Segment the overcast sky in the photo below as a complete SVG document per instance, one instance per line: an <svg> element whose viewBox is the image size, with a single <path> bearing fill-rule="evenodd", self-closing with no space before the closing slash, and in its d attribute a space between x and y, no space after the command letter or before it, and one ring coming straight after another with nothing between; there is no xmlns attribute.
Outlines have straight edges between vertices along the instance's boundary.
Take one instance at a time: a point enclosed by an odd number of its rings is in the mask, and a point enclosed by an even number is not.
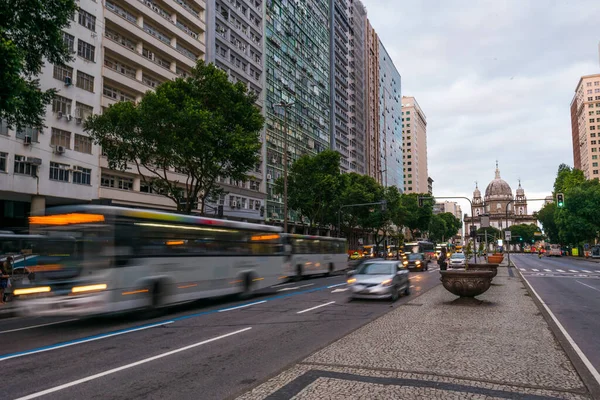
<svg viewBox="0 0 600 400"><path fill-rule="evenodd" d="M559 163L573 164L569 107L580 75L600 73L598 46L600 39L600 8L598 0L516 0L512 1L482 0L473 1L447 0L363 0L368 12L368 16L402 76L402 94L416 97L427 118L429 175L434 179L434 196L472 196L475 180L483 194L488 183L494 178L495 160L499 161L501 175L515 191L520 177L528 198L542 198L550 194ZM470 213L467 201L460 201L464 212ZM529 211L540 209L541 203L532 203Z"/></svg>

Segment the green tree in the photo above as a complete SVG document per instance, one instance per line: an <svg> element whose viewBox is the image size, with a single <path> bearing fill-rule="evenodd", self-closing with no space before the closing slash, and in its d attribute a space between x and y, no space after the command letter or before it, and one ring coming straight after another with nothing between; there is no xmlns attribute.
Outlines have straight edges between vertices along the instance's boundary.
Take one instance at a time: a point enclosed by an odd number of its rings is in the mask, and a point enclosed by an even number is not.
<svg viewBox="0 0 600 400"><path fill-rule="evenodd" d="M430 240L437 243L444 242L446 238L446 234L448 230L447 224L444 218L441 217L441 214L434 214L431 218L428 231Z"/></svg>
<svg viewBox="0 0 600 400"><path fill-rule="evenodd" d="M197 207L204 214L206 200L224 193L216 180L220 177L241 180L247 179L246 173L258 163L261 145L259 135L265 121L255 104L256 96L248 91L243 83L232 84L228 80L227 74L213 65L205 65L203 61L199 61L189 77L166 82L158 86L155 92L148 91L139 103L121 102L112 105L100 115L91 116L85 123L86 130L107 155L110 168L124 171L133 163L143 179L154 187L157 191L175 202L179 211L189 213Z"/></svg>
<svg viewBox="0 0 600 400"><path fill-rule="evenodd" d="M558 210L555 217L555 221L559 231L559 238L563 243L580 244L584 242L591 242L597 235L600 230L600 217L598 211L598 205L600 205L600 182L595 178L594 180L585 181L576 186L568 187L564 190L565 194L565 202L564 207Z"/></svg>
<svg viewBox="0 0 600 400"><path fill-rule="evenodd" d="M444 234L444 240L447 240L451 238L456 235L462 226L462 221L456 217L451 213L445 212L438 215L444 220L446 227Z"/></svg>
<svg viewBox="0 0 600 400"><path fill-rule="evenodd" d="M416 238L418 233L428 231L429 227L429 223L433 214L433 209L434 199L428 199L424 200L424 207L418 207L418 197L422 196L425 197L430 197L426 194L410 193L401 195L401 204L405 214L404 225L409 229L413 238Z"/></svg>
<svg viewBox="0 0 600 400"><path fill-rule="evenodd" d="M483 228L479 228L477 231L478 236L485 238L485 235L487 231L487 235L488 241L489 241L503 237L502 236L502 234L500 230L494 227L489 227Z"/></svg>
<svg viewBox="0 0 600 400"><path fill-rule="evenodd" d="M339 201L339 206L343 206L355 204L361 204L378 202L383 200L383 188L376 180L369 176L355 173L342 174L342 180ZM356 207L345 207L341 209L341 219L342 229L346 231L346 236L350 238L357 229L369 228L369 220L371 217L371 210L375 210L375 206L360 206Z"/></svg>
<svg viewBox="0 0 600 400"><path fill-rule="evenodd" d="M553 202L545 205L537 214L537 220L542 224L544 232L552 243L560 243L559 234L559 229L556 223L556 217L557 209L556 204Z"/></svg>
<svg viewBox="0 0 600 400"><path fill-rule="evenodd" d="M539 231L539 227L534 224L516 224L518 225L513 225L509 227L511 234L511 243L520 243L519 237L523 239L521 243L531 243L531 239L536 239L535 233Z"/></svg>
<svg viewBox="0 0 600 400"><path fill-rule="evenodd" d="M62 29L68 26L77 8L74 0L3 0L0 4L0 119L6 120L9 126L19 128L27 126L41 128L43 124L45 109L56 93L55 88L41 92L38 77L44 64L44 59L53 64L63 64L73 59L70 50L63 44Z"/></svg>
<svg viewBox="0 0 600 400"><path fill-rule="evenodd" d="M555 197L556 193L564 193L586 181L583 171L573 168L572 168L565 164L561 164L558 170L556 179L555 179L553 196Z"/></svg>
<svg viewBox="0 0 600 400"><path fill-rule="evenodd" d="M305 155L300 158L292 165L288 174L288 206L309 219L311 228L329 223L334 224L338 207L341 185L340 162L340 155L337 151L327 150L313 156ZM283 176L275 182L275 192L283 195L284 187Z"/></svg>

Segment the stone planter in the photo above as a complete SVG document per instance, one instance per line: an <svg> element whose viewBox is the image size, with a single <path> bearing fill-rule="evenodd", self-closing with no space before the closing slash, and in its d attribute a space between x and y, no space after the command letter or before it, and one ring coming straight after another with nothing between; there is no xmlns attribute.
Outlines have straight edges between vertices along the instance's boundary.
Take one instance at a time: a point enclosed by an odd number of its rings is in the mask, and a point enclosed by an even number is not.
<svg viewBox="0 0 600 400"><path fill-rule="evenodd" d="M492 278L496 276L497 274L497 269L499 265L500 264L490 263L469 263L467 267L468 272L469 271L489 271L493 272Z"/></svg>
<svg viewBox="0 0 600 400"><path fill-rule="evenodd" d="M456 295L462 297L474 297L482 294L488 290L491 284L494 273L491 271L486 271L464 270L454 270L440 271L441 275L441 280L445 289Z"/></svg>
<svg viewBox="0 0 600 400"><path fill-rule="evenodd" d="M494 255L489 255L487 259L489 264L499 264L503 261L504 257L502 254L492 254Z"/></svg>

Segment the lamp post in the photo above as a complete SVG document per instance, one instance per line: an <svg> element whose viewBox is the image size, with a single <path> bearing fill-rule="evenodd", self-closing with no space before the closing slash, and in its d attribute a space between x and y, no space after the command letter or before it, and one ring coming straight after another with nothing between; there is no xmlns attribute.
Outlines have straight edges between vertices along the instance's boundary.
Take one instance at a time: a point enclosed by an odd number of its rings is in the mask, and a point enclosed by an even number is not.
<svg viewBox="0 0 600 400"><path fill-rule="evenodd" d="M288 229L288 196L287 192L288 182L288 111L294 104L294 102L287 102L283 100L278 103L273 105L273 107L280 107L284 109L284 153L283 157L284 181L284 232L287 233Z"/></svg>

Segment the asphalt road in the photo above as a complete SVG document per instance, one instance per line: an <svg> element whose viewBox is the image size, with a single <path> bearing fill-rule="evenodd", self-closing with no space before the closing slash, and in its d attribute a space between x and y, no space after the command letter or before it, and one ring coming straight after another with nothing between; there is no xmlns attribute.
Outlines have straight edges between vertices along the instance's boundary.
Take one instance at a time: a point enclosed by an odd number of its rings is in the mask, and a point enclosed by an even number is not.
<svg viewBox="0 0 600 400"><path fill-rule="evenodd" d="M402 305L439 283L439 271L435 270L410 273L412 293L393 304L388 301L349 301L344 276L320 277L277 286L268 293L244 302L226 299L201 302L169 310L163 317L150 320L136 320L135 315L104 319L81 320L14 318L0 321L0 363L2 387L0 398L95 399L223 399L238 395L313 352L391 310Z"/></svg>
<svg viewBox="0 0 600 400"><path fill-rule="evenodd" d="M600 333L600 264L580 259L543 257L539 260L537 255L511 255L511 259L533 288L547 305L575 342L596 369L600 372L600 347L599 343Z"/></svg>

